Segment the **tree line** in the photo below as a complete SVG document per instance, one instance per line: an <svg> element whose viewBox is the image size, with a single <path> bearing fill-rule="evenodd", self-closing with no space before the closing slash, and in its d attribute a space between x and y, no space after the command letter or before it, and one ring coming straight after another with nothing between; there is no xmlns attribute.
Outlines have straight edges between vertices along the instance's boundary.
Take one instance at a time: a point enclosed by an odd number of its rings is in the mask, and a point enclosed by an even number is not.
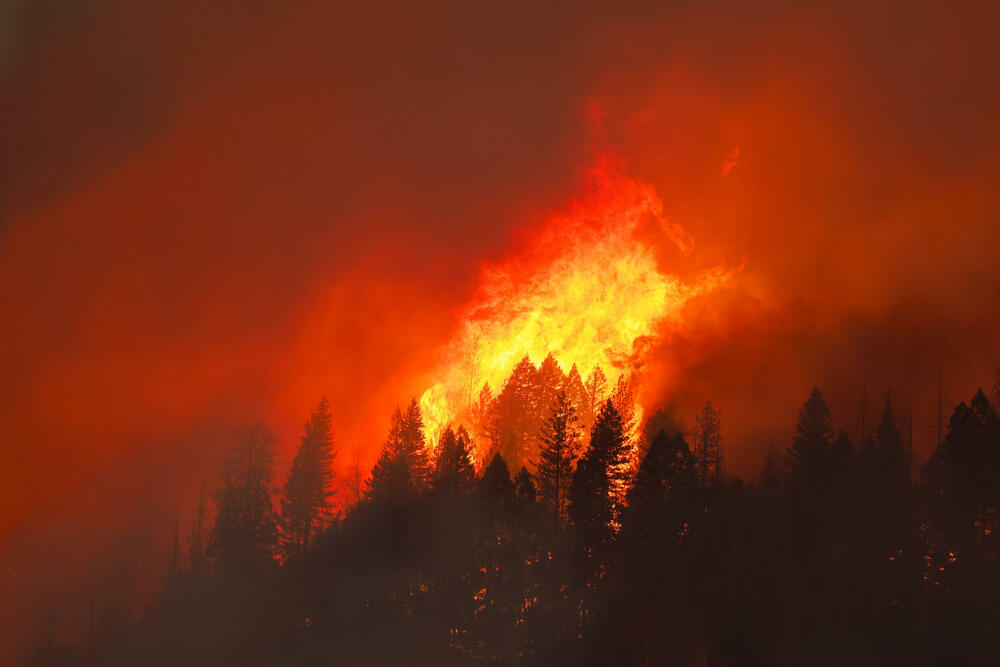
<svg viewBox="0 0 1000 667"><path fill-rule="evenodd" d="M142 614L97 644L80 649L42 637L31 665L556 665L979 665L995 661L994 630L1000 618L1000 525L1000 417L983 390L955 408L940 443L914 480L892 393L886 393L872 429L859 444L838 429L820 390L813 390L798 412L793 440L778 461L770 450L760 478L745 481L725 475L719 416L709 403L698 413L694 434L659 427L667 422L655 415L637 429L627 380L608 391L606 378L562 372L550 359L536 367L525 359L495 398L485 386L471 428L449 426L430 449L418 403L397 410L361 498L341 516L332 511L334 444L329 405L322 400L308 421L278 503L273 497L275 438L263 423L242 429L214 496L215 515L210 528L202 502L183 559L177 545L162 589ZM491 455L477 465L474 442L485 437Z"/></svg>

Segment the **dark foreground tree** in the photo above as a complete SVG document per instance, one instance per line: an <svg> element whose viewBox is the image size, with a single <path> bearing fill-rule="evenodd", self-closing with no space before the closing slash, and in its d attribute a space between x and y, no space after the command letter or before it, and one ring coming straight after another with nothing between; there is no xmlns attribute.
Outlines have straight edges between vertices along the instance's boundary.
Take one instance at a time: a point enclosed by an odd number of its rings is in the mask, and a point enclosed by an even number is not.
<svg viewBox="0 0 1000 667"><path fill-rule="evenodd" d="M268 427L261 421L241 429L222 473L223 484L215 493L217 512L212 539L212 553L221 571L250 571L273 564L278 533L276 519L271 498L271 485L273 477L276 439Z"/></svg>
<svg viewBox="0 0 1000 667"><path fill-rule="evenodd" d="M282 551L285 558L294 557L308 548L315 536L328 525L332 517L333 473L332 464L335 456L331 432L331 415L327 399L323 397L307 423L300 446L292 462L290 473L283 490L281 521L282 537Z"/></svg>
<svg viewBox="0 0 1000 667"><path fill-rule="evenodd" d="M471 456L469 437L464 428L459 426L458 434L450 427L445 430L440 439L435 464L431 479L432 488L437 493L449 496L458 496L469 491L472 487L475 477L475 471Z"/></svg>
<svg viewBox="0 0 1000 667"><path fill-rule="evenodd" d="M570 517L581 539L585 550L591 551L611 538L619 502L616 492L623 487L626 477L627 453L624 429L621 416L609 398L602 406L592 428L590 446L578 463L570 488L569 511Z"/></svg>
<svg viewBox="0 0 1000 667"><path fill-rule="evenodd" d="M404 414L397 409L392 418L388 435L379 458L372 472L365 495L369 501L378 501L392 498L399 499L418 496L426 490L429 479L430 470L423 431L422 415L414 398Z"/></svg>
<svg viewBox="0 0 1000 667"><path fill-rule="evenodd" d="M576 410L565 391L559 391L551 408L550 414L543 425L540 437L542 445L540 453L537 473L539 494L548 514L557 530L561 530L567 518L568 498L574 463L579 454L580 439Z"/></svg>

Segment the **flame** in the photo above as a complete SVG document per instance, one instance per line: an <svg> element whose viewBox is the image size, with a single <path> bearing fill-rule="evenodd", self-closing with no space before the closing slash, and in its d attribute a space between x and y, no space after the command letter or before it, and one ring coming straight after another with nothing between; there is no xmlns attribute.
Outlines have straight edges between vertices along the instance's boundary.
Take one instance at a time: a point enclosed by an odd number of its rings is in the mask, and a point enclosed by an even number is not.
<svg viewBox="0 0 1000 667"><path fill-rule="evenodd" d="M482 386L487 382L497 394L517 362L527 354L536 365L551 353L565 372L575 364L584 378L598 365L612 383L623 373L634 379L643 362L643 353L681 316L684 305L695 296L715 289L730 280L733 272L720 267L698 275L686 282L659 269L653 248L640 241L635 233L640 223L653 221L664 238L686 254L693 250L694 240L681 226L664 218L662 202L652 188L625 176L621 159L603 155L590 170L584 195L544 223L524 252L501 264L483 266L477 297L461 311L461 325L455 337L442 349L438 379L420 398L427 438L433 443L448 424L468 423ZM641 423L641 407L636 406L634 429ZM479 443L478 457L486 455Z"/></svg>

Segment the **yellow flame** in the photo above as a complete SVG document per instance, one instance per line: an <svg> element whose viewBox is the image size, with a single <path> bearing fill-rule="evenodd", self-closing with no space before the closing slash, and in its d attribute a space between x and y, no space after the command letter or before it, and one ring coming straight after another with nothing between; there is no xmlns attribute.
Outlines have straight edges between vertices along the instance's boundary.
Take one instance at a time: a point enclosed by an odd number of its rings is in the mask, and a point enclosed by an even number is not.
<svg viewBox="0 0 1000 667"><path fill-rule="evenodd" d="M638 370L643 350L672 322L679 320L683 306L694 296L714 289L729 280L732 273L719 268L702 274L687 282L659 270L654 251L635 236L637 226L644 221L656 221L665 238L687 253L694 246L691 237L679 226L664 219L662 203L652 189L621 174L615 166L602 161L591 173L591 191L564 213L553 215L524 256L483 269L478 297L465 309L458 334L443 349L438 381L425 391L420 400L428 439L433 442L448 424L468 422L483 383L488 383L496 395L518 361L527 354L536 365L551 353L565 372L575 364L584 377L599 365L612 386L619 374ZM636 406L635 428L641 421L641 408Z"/></svg>

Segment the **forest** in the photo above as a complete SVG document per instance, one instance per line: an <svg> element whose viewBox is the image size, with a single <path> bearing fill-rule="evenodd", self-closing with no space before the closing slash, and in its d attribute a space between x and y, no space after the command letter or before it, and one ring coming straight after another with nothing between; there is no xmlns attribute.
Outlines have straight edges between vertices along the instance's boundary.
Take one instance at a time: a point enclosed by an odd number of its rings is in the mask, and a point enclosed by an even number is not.
<svg viewBox="0 0 1000 667"><path fill-rule="evenodd" d="M661 412L641 418L627 377L611 384L599 367L584 378L575 366L566 374L551 356L537 366L525 356L496 395L485 385L461 422L429 435L416 399L394 413L377 464L349 498L335 498L333 463L340 452L327 399L314 407L286 479L276 479L276 438L263 421L239 429L221 477L202 495L196 516L174 529L170 564L157 593L142 612L131 615L109 603L92 609L85 642L67 643L44 631L29 661L31 666L174 665L974 665L994 663L1000 591L1000 424L997 388L979 391L944 417L936 448L927 463L914 470L906 427L889 391L855 443L836 423L819 388L806 395L794 423L794 441L770 447L759 478L746 480L727 475L720 417L709 402L687 430Z"/></svg>

